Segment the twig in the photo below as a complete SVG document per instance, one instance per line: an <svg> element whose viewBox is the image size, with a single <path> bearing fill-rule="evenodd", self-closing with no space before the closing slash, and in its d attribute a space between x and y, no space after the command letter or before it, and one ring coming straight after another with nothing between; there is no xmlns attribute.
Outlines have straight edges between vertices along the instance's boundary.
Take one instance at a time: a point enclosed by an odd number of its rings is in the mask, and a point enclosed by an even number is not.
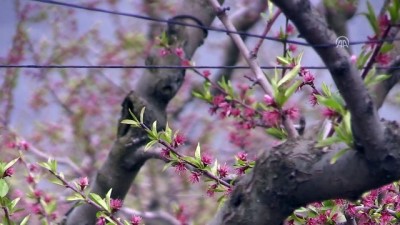
<svg viewBox="0 0 400 225"><path fill-rule="evenodd" d="M273 16L269 19L265 28L262 34L262 36L266 36L270 30L272 26L281 13L281 11L282 10L278 9ZM264 40L265 39L259 39L256 45L252 51L251 52L251 56L253 57L257 57L258 53L259 50ZM286 45L286 42L283 43Z"/></svg>
<svg viewBox="0 0 400 225"><path fill-rule="evenodd" d="M236 29L231 22L225 12L226 9L223 9L217 0L209 0L209 1L217 12L217 16L221 21L229 32L229 35L233 41L237 46L242 55L250 67L254 74L257 82L258 82L265 93L273 97L273 89L259 65L257 59L251 56L251 54L242 39L238 34L231 32L236 32ZM295 128L291 120L287 118L283 118L283 124L288 134L288 138L293 139L297 137L298 133Z"/></svg>
<svg viewBox="0 0 400 225"><path fill-rule="evenodd" d="M383 45L384 42L379 42L374 50L374 51L370 57L364 70L361 76L364 79L372 67L372 66L375 62L376 57L378 54L380 50ZM385 30L382 36L382 40L384 40L387 36L389 33L391 26L392 25L388 25Z"/></svg>

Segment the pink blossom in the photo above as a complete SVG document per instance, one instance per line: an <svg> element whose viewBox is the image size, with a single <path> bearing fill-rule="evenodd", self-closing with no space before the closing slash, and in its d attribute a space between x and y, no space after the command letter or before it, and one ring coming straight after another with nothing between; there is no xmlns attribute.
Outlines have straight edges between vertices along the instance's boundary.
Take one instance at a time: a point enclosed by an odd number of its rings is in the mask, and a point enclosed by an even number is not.
<svg viewBox="0 0 400 225"><path fill-rule="evenodd" d="M99 217L97 220L95 225L106 225L106 219L103 217Z"/></svg>
<svg viewBox="0 0 400 225"><path fill-rule="evenodd" d="M32 205L31 209L32 213L36 214L37 215L43 214L42 213L42 209L39 203L36 203Z"/></svg>
<svg viewBox="0 0 400 225"><path fill-rule="evenodd" d="M293 44L289 44L288 49L290 52L295 52L297 50L297 46Z"/></svg>
<svg viewBox="0 0 400 225"><path fill-rule="evenodd" d="M191 64L190 60L185 59L181 61L181 65L183 66L187 66L187 67L191 66Z"/></svg>
<svg viewBox="0 0 400 225"><path fill-rule="evenodd" d="M117 211L122 207L123 203L121 199L111 199L110 201L110 205L112 212L116 212Z"/></svg>
<svg viewBox="0 0 400 225"><path fill-rule="evenodd" d="M192 183L198 183L200 180L201 174L198 172L191 172L191 175L189 177L189 181Z"/></svg>
<svg viewBox="0 0 400 225"><path fill-rule="evenodd" d="M82 192L88 185L88 178L86 177L81 177L78 182L79 187L80 186Z"/></svg>
<svg viewBox="0 0 400 225"><path fill-rule="evenodd" d="M175 49L175 53L179 58L183 58L184 56L184 52L182 48L177 48Z"/></svg>
<svg viewBox="0 0 400 225"><path fill-rule="evenodd" d="M209 78L209 77L211 74L212 73L208 70L204 70L202 73L205 78Z"/></svg>
<svg viewBox="0 0 400 225"><path fill-rule="evenodd" d="M162 48L161 50L160 48L159 54L162 58L163 57L169 54L170 53L169 50L168 50L164 48Z"/></svg>
<svg viewBox="0 0 400 225"><path fill-rule="evenodd" d="M43 192L41 190L35 189L37 190L34 190L33 194L36 198L40 198L42 196Z"/></svg>
<svg viewBox="0 0 400 225"><path fill-rule="evenodd" d="M244 112L244 116L248 118L251 117L253 117L255 114L255 110L251 108L245 108Z"/></svg>
<svg viewBox="0 0 400 225"><path fill-rule="evenodd" d="M231 115L235 117L239 116L241 113L240 109L236 108L232 108L231 111Z"/></svg>
<svg viewBox="0 0 400 225"><path fill-rule="evenodd" d="M246 160L247 162L247 156L248 154L244 152L240 152L236 155L238 159L245 162Z"/></svg>
<svg viewBox="0 0 400 225"><path fill-rule="evenodd" d="M162 148L161 151L161 156L163 156L165 158L169 158L170 156L170 149L166 148Z"/></svg>
<svg viewBox="0 0 400 225"><path fill-rule="evenodd" d="M309 98L309 100L312 106L314 106L318 104L318 99L316 97L316 93L312 93Z"/></svg>
<svg viewBox="0 0 400 225"><path fill-rule="evenodd" d="M225 99L224 95L221 94L221 95L214 96L213 101L212 99L212 104L215 106L219 106L221 103L225 101Z"/></svg>
<svg viewBox="0 0 400 225"><path fill-rule="evenodd" d="M186 171L186 167L184 163L182 162L178 162L173 166L175 167L175 171L179 174L180 174L185 171Z"/></svg>
<svg viewBox="0 0 400 225"><path fill-rule="evenodd" d="M142 217L135 215L133 215L130 221L131 223L131 225L139 225L141 223L142 219Z"/></svg>
<svg viewBox="0 0 400 225"><path fill-rule="evenodd" d="M376 57L375 59L377 63L379 63L381 65L386 65L390 63L391 58L389 54L387 53L379 53Z"/></svg>
<svg viewBox="0 0 400 225"><path fill-rule="evenodd" d="M300 117L300 113L298 108L296 107L292 107L288 109L287 108L284 112L286 116L287 115L291 120L295 120L299 118Z"/></svg>
<svg viewBox="0 0 400 225"><path fill-rule="evenodd" d="M245 171L249 168L246 164L246 166L244 166L236 168L235 169L237 175L241 175L245 174Z"/></svg>
<svg viewBox="0 0 400 225"><path fill-rule="evenodd" d="M295 28L292 24L288 24L286 30L287 35L294 35L295 33Z"/></svg>
<svg viewBox="0 0 400 225"><path fill-rule="evenodd" d="M271 110L273 111L267 111L263 112L263 121L267 124L271 126L273 126L277 125L280 120L281 115L280 115L279 111L275 110Z"/></svg>
<svg viewBox="0 0 400 225"><path fill-rule="evenodd" d="M380 32L382 32L390 25L390 21L387 14L384 14L380 16L378 22L379 22L379 26Z"/></svg>
<svg viewBox="0 0 400 225"><path fill-rule="evenodd" d="M10 167L4 171L3 177L11 177L14 173L15 172L13 167Z"/></svg>
<svg viewBox="0 0 400 225"><path fill-rule="evenodd" d="M264 94L264 102L265 102L267 106L274 106L276 105L275 101L270 95L266 94L265 96Z"/></svg>
<svg viewBox="0 0 400 225"><path fill-rule="evenodd" d="M356 64L357 60L357 56L353 54L352 56L351 54L350 61L352 64Z"/></svg>
<svg viewBox="0 0 400 225"><path fill-rule="evenodd" d="M313 84L313 83L315 79L315 78L311 73L309 70L303 69L302 68L301 73L303 78L303 82L306 84Z"/></svg>
<svg viewBox="0 0 400 225"><path fill-rule="evenodd" d="M29 174L26 178L27 183L29 184L33 184L35 181L33 176Z"/></svg>
<svg viewBox="0 0 400 225"><path fill-rule="evenodd" d="M214 196L215 190L218 186L217 184L212 184L212 186L211 184L207 190L207 196L212 197Z"/></svg>
<svg viewBox="0 0 400 225"><path fill-rule="evenodd" d="M228 174L228 168L226 164L222 165L223 166L219 165L217 171L220 178L223 178L227 176Z"/></svg>
<svg viewBox="0 0 400 225"><path fill-rule="evenodd" d="M201 161L202 161L204 165L210 165L212 162L212 158L208 153L204 153L201 157Z"/></svg>
<svg viewBox="0 0 400 225"><path fill-rule="evenodd" d="M331 119L339 115L338 114L336 111L335 111L329 108L324 108L322 112L323 116L327 118Z"/></svg>
<svg viewBox="0 0 400 225"><path fill-rule="evenodd" d="M184 144L185 140L186 140L185 136L181 135L183 134L178 133L175 137L173 143L173 147L177 147L183 144Z"/></svg>

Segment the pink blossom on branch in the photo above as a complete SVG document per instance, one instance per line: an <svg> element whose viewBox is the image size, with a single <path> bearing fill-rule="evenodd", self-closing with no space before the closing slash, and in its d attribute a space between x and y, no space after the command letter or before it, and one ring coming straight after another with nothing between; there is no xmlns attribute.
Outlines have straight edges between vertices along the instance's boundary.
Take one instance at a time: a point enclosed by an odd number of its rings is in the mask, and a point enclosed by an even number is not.
<svg viewBox="0 0 400 225"><path fill-rule="evenodd" d="M133 215L130 221L131 223L131 225L139 225L141 223L142 219L142 217L135 215Z"/></svg>

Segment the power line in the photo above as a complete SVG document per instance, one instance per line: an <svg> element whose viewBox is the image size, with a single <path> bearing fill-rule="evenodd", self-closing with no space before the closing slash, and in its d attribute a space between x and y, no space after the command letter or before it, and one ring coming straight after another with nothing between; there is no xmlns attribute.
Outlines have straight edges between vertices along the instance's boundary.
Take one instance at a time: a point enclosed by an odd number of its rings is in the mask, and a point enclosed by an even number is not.
<svg viewBox="0 0 400 225"><path fill-rule="evenodd" d="M93 65L95 66L87 65L44 65L22 64L17 65L0 65L0 69L3 68L20 68L43 69L250 69L250 66L188 66L166 65L163 66L155 65L148 66L144 65L133 65L129 66L117 65ZM281 69L290 69L293 67L285 66L260 66L261 68L266 70ZM301 66L305 69L325 70L329 68L325 66ZM380 66L375 69L387 70L385 69L400 69L400 67L388 67ZM358 69L365 69L363 67Z"/></svg>
<svg viewBox="0 0 400 225"><path fill-rule="evenodd" d="M335 47L338 45L335 43L330 43L324 44L314 45L304 42L297 41L286 39L287 40L274 37L263 36L261 35L244 32L238 31L237 32L215 27L199 25L197 24L190 24L177 21L161 19L151 17L142 15L122 12L113 11L104 9L96 8L91 8L79 5L51 0L30 0L32 1L68 7L86 10L105 13L136 18L155 22L179 25L184 26L193 27L207 30L212 31L237 34L245 36L264 39L278 42L283 43L288 43L317 48ZM378 43L400 40L400 38L394 38L390 39L376 40L356 41L349 42L349 45L354 45Z"/></svg>

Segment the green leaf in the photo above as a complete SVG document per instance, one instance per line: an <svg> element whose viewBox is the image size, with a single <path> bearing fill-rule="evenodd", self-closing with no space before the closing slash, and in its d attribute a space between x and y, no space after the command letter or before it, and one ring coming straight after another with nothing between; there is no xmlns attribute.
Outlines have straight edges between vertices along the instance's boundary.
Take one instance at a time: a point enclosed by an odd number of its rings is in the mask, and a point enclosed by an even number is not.
<svg viewBox="0 0 400 225"><path fill-rule="evenodd" d="M105 210L108 211L108 207L106 202L97 194L93 193L89 193L89 198Z"/></svg>
<svg viewBox="0 0 400 225"><path fill-rule="evenodd" d="M391 43L386 42L384 43L383 44L380 50L381 53L387 53L393 49L394 47L395 46Z"/></svg>
<svg viewBox="0 0 400 225"><path fill-rule="evenodd" d="M172 161L164 165L164 168L163 166L162 172L163 172L167 169L171 167L174 162Z"/></svg>
<svg viewBox="0 0 400 225"><path fill-rule="evenodd" d="M335 164L338 159L346 153L349 149L350 148L345 148L339 151L331 158L330 163L331 164Z"/></svg>
<svg viewBox="0 0 400 225"><path fill-rule="evenodd" d="M329 137L325 139L318 141L318 143L316 145L317 148L322 147L329 146L333 144L338 143L341 141L337 136L331 136L333 137Z"/></svg>
<svg viewBox="0 0 400 225"><path fill-rule="evenodd" d="M288 88L285 92L285 94L284 94L287 99L298 89L302 82L298 80L299 81L297 81Z"/></svg>
<svg viewBox="0 0 400 225"><path fill-rule="evenodd" d="M14 210L16 206L20 200L20 198L17 198L13 200L8 204L8 207L11 212L11 214Z"/></svg>
<svg viewBox="0 0 400 225"><path fill-rule="evenodd" d="M198 143L198 144L195 151L195 158L200 160L201 158L201 152L200 143Z"/></svg>
<svg viewBox="0 0 400 225"><path fill-rule="evenodd" d="M85 198L78 193L73 193L72 195L67 197L66 200L69 201L83 201L84 199Z"/></svg>
<svg viewBox="0 0 400 225"><path fill-rule="evenodd" d="M157 137L158 136L157 125L157 121L154 121L152 125L152 133L154 137Z"/></svg>
<svg viewBox="0 0 400 225"><path fill-rule="evenodd" d="M211 166L211 172L213 175L217 175L218 163L218 162L216 159L215 162L213 166L212 168Z"/></svg>
<svg viewBox="0 0 400 225"><path fill-rule="evenodd" d="M290 62L287 58L280 56L278 56L277 59L278 63L279 63L285 66L290 64Z"/></svg>
<svg viewBox="0 0 400 225"><path fill-rule="evenodd" d="M322 88L323 94L327 97L331 97L332 95L330 88L324 83L322 83Z"/></svg>
<svg viewBox="0 0 400 225"><path fill-rule="evenodd" d="M134 127L139 127L140 125L139 123L133 120L127 119L125 119L121 121L122 124L126 124L130 125Z"/></svg>
<svg viewBox="0 0 400 225"><path fill-rule="evenodd" d="M5 197L8 193L9 189L9 187L7 183L4 179L0 179L0 198L1 198Z"/></svg>
<svg viewBox="0 0 400 225"><path fill-rule="evenodd" d="M367 18L369 22L375 33L376 35L379 31L378 20L377 20L373 7L369 1L367 1L367 3L368 13L364 13L364 14Z"/></svg>
<svg viewBox="0 0 400 225"><path fill-rule="evenodd" d="M139 121L132 111L130 110L132 109L128 109L130 114L132 117L134 121L139 122Z"/></svg>
<svg viewBox="0 0 400 225"><path fill-rule="evenodd" d="M30 216L31 215L27 215L27 217L26 215L22 221L21 221L20 225L26 225L28 223Z"/></svg>
<svg viewBox="0 0 400 225"><path fill-rule="evenodd" d="M50 166L52 172L56 173L57 169L57 161L53 159L49 159L48 162Z"/></svg>
<svg viewBox="0 0 400 225"><path fill-rule="evenodd" d="M140 115L140 123L144 123L144 116L145 108L144 106L141 110Z"/></svg>
<svg viewBox="0 0 400 225"><path fill-rule="evenodd" d="M334 98L334 96L329 97L325 97L320 95L315 95L318 101L318 102L327 107L334 110L335 111L342 115L345 113L344 107L341 104L338 100Z"/></svg>
<svg viewBox="0 0 400 225"><path fill-rule="evenodd" d="M372 84L374 76L375 76L376 72L376 68L375 66L371 68L368 72L364 79L364 83L366 86L370 86Z"/></svg>
<svg viewBox="0 0 400 225"><path fill-rule="evenodd" d="M19 157L15 159L14 159L5 165L7 166L4 167L4 171L8 169L14 165L19 159Z"/></svg>
<svg viewBox="0 0 400 225"><path fill-rule="evenodd" d="M107 206L106 210L109 212L111 212L111 199L112 187L107 193L105 197L105 201Z"/></svg>
<svg viewBox="0 0 400 225"><path fill-rule="evenodd" d="M371 55L372 53L372 51L370 51L366 53L365 53L364 49L359 56L357 60L357 68L359 68L359 69L365 66L365 64Z"/></svg>
<svg viewBox="0 0 400 225"><path fill-rule="evenodd" d="M50 178L50 182L51 182L57 185L64 186L65 185L60 179L56 178L52 178L51 180Z"/></svg>
<svg viewBox="0 0 400 225"><path fill-rule="evenodd" d="M42 162L38 163L39 165L47 170L51 171L51 169L50 165L46 162Z"/></svg>
<svg viewBox="0 0 400 225"><path fill-rule="evenodd" d="M144 151L146 151L150 149L154 144L158 143L158 140L151 140L151 141L147 143L144 149Z"/></svg>
<svg viewBox="0 0 400 225"><path fill-rule="evenodd" d="M287 134L286 133L283 129L274 127L272 127L267 129L266 128L266 133L270 135L279 140L282 140L287 138Z"/></svg>
<svg viewBox="0 0 400 225"><path fill-rule="evenodd" d="M298 64L283 77L282 78L278 83L277 86L279 87L285 83L291 80L298 75L298 73L300 69L300 64Z"/></svg>
<svg viewBox="0 0 400 225"><path fill-rule="evenodd" d="M192 164L197 168L201 168L202 166L202 165L201 161L194 158L195 157L186 156L181 158L183 159L183 160L190 163L191 164Z"/></svg>

